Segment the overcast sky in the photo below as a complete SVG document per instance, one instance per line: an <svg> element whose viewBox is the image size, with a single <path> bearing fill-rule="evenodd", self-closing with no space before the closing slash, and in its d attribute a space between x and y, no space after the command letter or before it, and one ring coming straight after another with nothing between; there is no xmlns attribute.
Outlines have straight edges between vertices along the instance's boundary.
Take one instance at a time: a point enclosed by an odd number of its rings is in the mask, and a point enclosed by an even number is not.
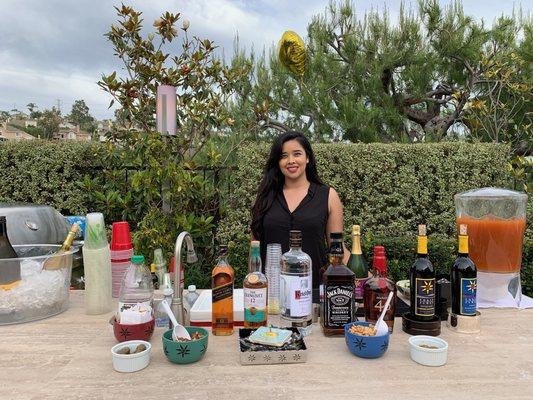
<svg viewBox="0 0 533 400"><path fill-rule="evenodd" d="M113 4L120 5L120 1L102 0L0 0L0 110L10 110L14 107L26 111L26 104L32 102L37 104L41 110L57 105L59 99L63 115L69 112L75 99L85 99L92 115L100 119L113 117L113 112L107 108L111 98L95 84L103 73L107 74L122 67L104 35L117 17ZM283 0L195 0L184 1L168 0L123 0L124 4L132 6L143 13L145 25L150 28L154 20L165 11L180 12L183 18L190 20L190 30L193 34L213 40L223 49L226 55L232 55L234 38L238 34L242 46L259 50L276 43L285 30L294 30L305 38L307 25L314 14L324 13L328 0L287 1ZM511 14L514 6L521 5L525 12L531 10L532 0L464 0L465 12L489 23L502 14ZM382 9L386 6L393 20L398 15L399 0L355 1L357 13L361 15L372 7ZM450 0L439 0L448 4Z"/></svg>

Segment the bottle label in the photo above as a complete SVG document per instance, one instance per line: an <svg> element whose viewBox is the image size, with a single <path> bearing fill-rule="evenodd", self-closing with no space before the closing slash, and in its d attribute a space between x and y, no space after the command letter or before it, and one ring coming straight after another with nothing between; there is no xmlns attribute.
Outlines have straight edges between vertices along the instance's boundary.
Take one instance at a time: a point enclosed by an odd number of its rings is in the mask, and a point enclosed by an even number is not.
<svg viewBox="0 0 533 400"><path fill-rule="evenodd" d="M285 282L284 285L286 287L287 293L282 295L286 297L286 306L290 308L290 313L289 317L299 317L312 316L312 280L311 276L301 276L281 275L281 279Z"/></svg>
<svg viewBox="0 0 533 400"><path fill-rule="evenodd" d="M267 292L267 288L256 289L244 288L244 315L245 321L252 322L262 322L266 320Z"/></svg>
<svg viewBox="0 0 533 400"><path fill-rule="evenodd" d="M461 289L460 300L461 298L460 309L461 315L475 315L477 307L476 299L477 291L477 278L461 278Z"/></svg>
<svg viewBox="0 0 533 400"><path fill-rule="evenodd" d="M415 315L429 317L434 316L435 312L435 278L424 279L422 278L416 278L415 297L416 297L415 308Z"/></svg>
<svg viewBox="0 0 533 400"><path fill-rule="evenodd" d="M364 285L369 278L355 278L355 299L359 302L357 303L361 303L363 302L364 292Z"/></svg>
<svg viewBox="0 0 533 400"><path fill-rule="evenodd" d="M326 327L339 328L343 327L345 324L353 321L355 313L354 294L354 287L351 285L326 285L325 290L325 298L324 303L325 307L324 312L325 319L324 324Z"/></svg>
<svg viewBox="0 0 533 400"><path fill-rule="evenodd" d="M227 298L231 298L233 295L233 282L232 282L213 288L212 293L212 302L214 303L223 300Z"/></svg>
<svg viewBox="0 0 533 400"><path fill-rule="evenodd" d="M122 312L131 308L137 305L139 305L139 309L144 310L148 310L152 313L152 303L151 301L137 302L123 302L119 301L118 306L119 304L119 312Z"/></svg>

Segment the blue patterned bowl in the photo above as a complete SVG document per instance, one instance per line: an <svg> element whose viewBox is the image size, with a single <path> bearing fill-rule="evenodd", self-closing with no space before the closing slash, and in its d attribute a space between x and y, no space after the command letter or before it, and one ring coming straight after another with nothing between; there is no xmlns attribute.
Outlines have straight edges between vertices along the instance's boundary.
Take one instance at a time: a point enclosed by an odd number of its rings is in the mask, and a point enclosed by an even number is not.
<svg viewBox="0 0 533 400"><path fill-rule="evenodd" d="M352 325L370 326L369 322L358 322L347 323L344 327L346 343L351 353L359 357L366 358L380 358L386 351L388 349L390 333L387 331L386 335L378 336L363 336L351 333L349 330Z"/></svg>

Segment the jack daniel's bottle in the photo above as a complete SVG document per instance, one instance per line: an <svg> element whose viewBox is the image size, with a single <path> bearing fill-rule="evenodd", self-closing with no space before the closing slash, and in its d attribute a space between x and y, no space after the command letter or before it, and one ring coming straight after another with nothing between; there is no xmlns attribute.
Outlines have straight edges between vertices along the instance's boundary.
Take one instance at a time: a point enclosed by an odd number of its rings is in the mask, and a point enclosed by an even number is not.
<svg viewBox="0 0 533 400"><path fill-rule="evenodd" d="M344 248L343 245L343 233L330 233L329 265L323 275L324 295L323 304L322 323L323 331L326 336L339 335L344 335L344 324L356 321L355 284L355 273L348 268L343 263Z"/></svg>

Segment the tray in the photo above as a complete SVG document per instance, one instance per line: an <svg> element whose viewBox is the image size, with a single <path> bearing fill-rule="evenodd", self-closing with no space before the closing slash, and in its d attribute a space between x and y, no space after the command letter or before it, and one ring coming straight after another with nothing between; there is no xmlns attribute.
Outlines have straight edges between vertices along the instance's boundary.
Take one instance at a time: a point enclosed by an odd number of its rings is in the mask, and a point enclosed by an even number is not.
<svg viewBox="0 0 533 400"><path fill-rule="evenodd" d="M277 364L282 364L303 363L307 361L307 348L304 339L303 342L302 350L282 350L260 351L246 351L239 342L240 356L240 361L242 365L254 365ZM249 336L255 329L241 328L239 331L239 339ZM298 332L297 328L283 328L294 332Z"/></svg>

